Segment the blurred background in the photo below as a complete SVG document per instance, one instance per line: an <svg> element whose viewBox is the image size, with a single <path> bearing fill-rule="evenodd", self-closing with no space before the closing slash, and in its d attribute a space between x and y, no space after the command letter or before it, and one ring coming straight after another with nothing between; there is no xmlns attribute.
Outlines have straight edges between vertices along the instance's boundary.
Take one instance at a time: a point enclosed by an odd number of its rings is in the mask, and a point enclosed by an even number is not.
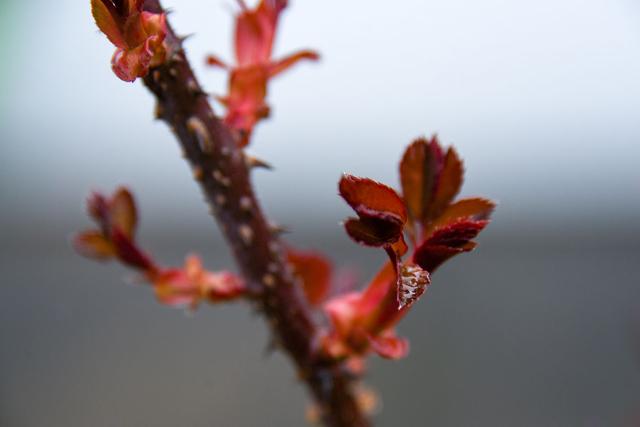
<svg viewBox="0 0 640 427"><path fill-rule="evenodd" d="M444 1L404 0L394 2L294 0L284 16L276 48L278 56L301 47L313 47L324 55L320 64L304 64L271 83L272 119L258 126L250 152L274 164L275 172L256 172L255 185L269 216L292 230L288 238L299 246L327 251L338 266L357 270L364 283L384 260L382 252L356 247L337 225L350 211L335 193L340 173L346 171L397 185L397 161L412 138L437 132L445 144L455 144L467 163L464 195L485 195L500 201L494 223L483 233L477 253L456 258L435 275L433 287L399 329L413 345L408 359L396 363L374 359L367 383L383 394L376 425L485 426L632 426L640 423L640 256L640 169L640 4L635 0ZM117 81L108 64L114 49L95 28L87 1L4 0L0 5L0 221L0 426L218 426L303 426L306 397L285 357L264 352L269 338L262 321L243 306L204 307L193 315L159 306L148 288L125 284L131 273L114 265L97 264L74 255L67 244L71 232L88 226L82 202L90 189L110 191L119 183L132 186L142 212L141 242L167 264L178 264L189 251L201 252L208 268L226 268L233 263L172 136L163 124L152 121L153 100L141 85ZM181 34L196 33L187 43L188 53L207 91L224 92L225 75L202 65L206 52L231 57L231 14L237 7L232 0L164 1L174 26Z"/></svg>

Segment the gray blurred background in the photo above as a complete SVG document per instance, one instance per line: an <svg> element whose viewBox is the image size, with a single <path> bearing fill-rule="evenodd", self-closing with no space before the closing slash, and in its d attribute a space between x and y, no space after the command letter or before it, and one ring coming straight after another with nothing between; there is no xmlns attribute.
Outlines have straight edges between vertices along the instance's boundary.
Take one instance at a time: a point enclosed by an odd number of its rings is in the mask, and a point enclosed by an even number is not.
<svg viewBox="0 0 640 427"><path fill-rule="evenodd" d="M375 420L379 426L634 426L640 418L640 317L638 309L640 174L640 6L636 0L443 1L427 0L377 1L295 0L284 16L276 51L281 55L300 47L316 47L324 56L319 65L302 64L270 85L273 119L259 125L250 151L274 164L277 170L255 174L256 187L270 216L294 231L287 237L300 246L328 251L338 266L356 269L364 282L384 260L381 252L358 247L347 239L337 223L350 212L336 195L336 183L343 170L397 184L397 162L405 145L416 136L437 132L445 144L455 144L466 161L467 181L462 195L481 194L497 199L501 204L476 253L455 259L438 272L426 297L399 328L412 342L411 356L399 363L374 359L368 383L382 393L382 407ZM43 426L304 426L305 396L288 363L280 354L266 355L267 330L243 305L202 309L192 316L156 304L149 289L124 283L131 273L114 265L100 265L75 256L67 245L69 234L88 225L82 202L90 188L111 191L116 184L131 185L142 210L141 241L164 262L177 265L190 250L202 253L209 269L233 265L176 145L165 126L151 120L153 100L140 84L128 85L116 79L108 66L113 49L96 29L89 14L89 1L4 0L0 5L0 273L0 427ZM196 33L186 46L207 91L223 92L225 75L204 68L202 57L212 51L229 59L232 0L164 1L174 12L170 19L180 33Z"/></svg>

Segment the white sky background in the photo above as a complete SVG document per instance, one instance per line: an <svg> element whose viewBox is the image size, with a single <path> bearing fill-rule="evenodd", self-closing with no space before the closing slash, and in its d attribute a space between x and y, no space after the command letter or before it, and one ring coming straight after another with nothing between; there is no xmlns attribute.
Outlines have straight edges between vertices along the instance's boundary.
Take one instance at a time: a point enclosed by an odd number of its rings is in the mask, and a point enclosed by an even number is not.
<svg viewBox="0 0 640 427"><path fill-rule="evenodd" d="M555 223L557 228L577 222L589 225L612 226L634 221L640 207L640 19L640 4L633 0L607 0L469 1L455 0L337 1L293 0L283 19L276 48L277 56L307 46L321 51L322 63L299 65L271 85L269 101L273 108L272 119L258 126L250 151L276 165L276 171L255 174L259 192L271 215L299 228L309 221L334 224L348 211L336 195L336 184L342 170L397 184L397 162L405 145L415 136L438 132L444 143L454 143L466 161L467 181L463 194L483 194L500 200L499 220L504 225ZM116 79L108 66L113 47L98 33L90 17L88 0L16 2L9 10L12 30L4 32L0 105L0 208L6 223L33 222L72 224L82 217L81 203L89 188L110 189L118 183L128 183L139 196L146 224L199 224L208 220L199 193L170 133L163 124L151 121L152 99L139 82L131 86ZM188 53L207 91L224 92L224 73L205 69L202 59L209 51L230 59L232 1L205 0L163 2L175 10L170 19L179 32L196 34L187 44Z"/></svg>

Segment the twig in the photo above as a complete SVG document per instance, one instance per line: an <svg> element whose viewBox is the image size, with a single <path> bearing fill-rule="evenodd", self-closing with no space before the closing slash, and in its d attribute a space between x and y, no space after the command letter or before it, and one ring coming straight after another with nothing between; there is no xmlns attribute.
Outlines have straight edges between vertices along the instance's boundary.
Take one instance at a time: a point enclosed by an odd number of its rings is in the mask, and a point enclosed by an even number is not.
<svg viewBox="0 0 640 427"><path fill-rule="evenodd" d="M179 37L169 28L166 42L169 47L170 57L166 63L153 69L143 81L157 99L156 117L166 122L175 134L193 170L193 176L198 181L232 251L240 271L255 296L255 303L266 318L277 343L294 360L300 379L307 384L319 408L324 425L334 427L365 427L371 425L358 405L354 387L355 379L341 364L317 358L314 348L319 329L311 316L309 308L293 275L284 258L281 243L264 216L252 189L249 167L244 154L238 147L231 133L216 117L188 62ZM159 0L146 0L145 7L148 11L162 12Z"/></svg>

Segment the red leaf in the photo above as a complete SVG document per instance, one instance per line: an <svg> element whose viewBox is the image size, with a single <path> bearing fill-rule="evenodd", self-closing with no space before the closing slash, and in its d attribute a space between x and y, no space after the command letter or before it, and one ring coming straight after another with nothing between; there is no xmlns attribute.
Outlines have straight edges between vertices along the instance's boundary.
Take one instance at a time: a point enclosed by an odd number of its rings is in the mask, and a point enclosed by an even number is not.
<svg viewBox="0 0 640 427"><path fill-rule="evenodd" d="M388 292L390 287L395 285L396 277L396 266L391 262L384 265L384 266L369 283L362 295L360 311L362 315L366 315L370 314L380 307L382 301Z"/></svg>
<svg viewBox="0 0 640 427"><path fill-rule="evenodd" d="M262 63L267 63L270 59L279 15L286 6L286 1L261 0L255 9L246 8L242 2L243 9L240 14L236 17L235 38L235 50L237 62L239 66L243 66Z"/></svg>
<svg viewBox="0 0 640 427"><path fill-rule="evenodd" d="M269 72L269 76L273 77L286 70L294 65L298 62L305 59L315 61L319 60L319 56L316 52L308 50L303 50L290 55L271 64Z"/></svg>
<svg viewBox="0 0 640 427"><path fill-rule="evenodd" d="M101 260L105 260L111 258L115 255L115 251L113 245L106 239L100 231L95 230L91 230L80 233L74 237L72 244L75 250L80 254L87 257Z"/></svg>
<svg viewBox="0 0 640 427"><path fill-rule="evenodd" d="M288 261L292 266L295 274L301 279L306 297L311 305L318 305L325 299L330 289L330 285L332 269L331 265L327 259L318 253L289 250L287 254Z"/></svg>
<svg viewBox="0 0 640 427"><path fill-rule="evenodd" d="M135 228L137 224L137 212L134 199L130 192L125 187L121 187L116 190L109 203L109 210L111 227L116 227L130 239L134 237Z"/></svg>
<svg viewBox="0 0 640 427"><path fill-rule="evenodd" d="M101 227L105 227L108 223L109 211L109 203L105 197L101 193L93 192L87 199L87 211L90 217L96 221Z"/></svg>
<svg viewBox="0 0 640 427"><path fill-rule="evenodd" d="M437 245L444 245L452 247L461 247L477 236L480 231L489 223L485 220L478 221L472 220L461 220L436 230L427 241L427 243Z"/></svg>
<svg viewBox="0 0 640 427"><path fill-rule="evenodd" d="M422 245L414 254L413 260L424 269L433 273L439 266L452 257L466 251L462 248L455 248L439 245ZM467 250L473 249L471 248Z"/></svg>
<svg viewBox="0 0 640 427"><path fill-rule="evenodd" d="M405 207L403 202L399 195L392 188L371 179L358 177L348 174L344 174L339 183L339 190L340 194L345 200L356 212L360 216L367 216L385 218L396 217L400 223L406 222L407 215Z"/></svg>
<svg viewBox="0 0 640 427"><path fill-rule="evenodd" d="M403 227L406 220L406 211L402 199L392 188L370 179L357 177L346 174L340 179L339 188L340 194L345 200L357 213L359 218L350 218L344 224L348 235L357 242L365 245L377 247L392 245L402 238Z"/></svg>
<svg viewBox="0 0 640 427"><path fill-rule="evenodd" d="M483 220L487 220L495 207L495 203L490 200L482 198L469 198L465 199L461 199L447 207L442 213L431 225L431 229L439 228L462 219Z"/></svg>
<svg viewBox="0 0 640 427"><path fill-rule="evenodd" d="M444 165L439 176L437 178L433 197L427 211L427 218L430 221L439 216L451 202L458 193L462 185L464 173L464 167L454 148L450 147L447 152L444 161Z"/></svg>
<svg viewBox="0 0 640 427"><path fill-rule="evenodd" d="M323 309L329 320L333 328L336 332L340 339L344 339L348 337L353 333L354 326L360 314L361 294L357 292L351 292L342 294L332 298L323 305Z"/></svg>
<svg viewBox="0 0 640 427"><path fill-rule="evenodd" d="M259 66L250 66L252 67L237 68L232 70L229 81L229 95L221 99L227 110L224 120L225 124L237 131L239 135L238 142L241 147L248 145L251 134L258 121L269 116L269 108L265 101L267 93L268 73L267 67Z"/></svg>
<svg viewBox="0 0 640 427"><path fill-rule="evenodd" d="M427 271L432 272L445 261L459 253L471 251L477 244L471 240L488 224L488 221L461 220L446 226L435 230L431 236L416 249L413 258L414 262Z"/></svg>
<svg viewBox="0 0 640 427"><path fill-rule="evenodd" d="M121 29L124 24L122 17L111 0L91 0L91 12L98 27L116 47L125 48L126 44Z"/></svg>
<svg viewBox="0 0 640 427"><path fill-rule="evenodd" d="M405 357L409 351L409 344L406 339L397 337L393 335L383 335L379 336L369 336L369 342L374 351L384 358L397 360Z"/></svg>
<svg viewBox="0 0 640 427"><path fill-rule="evenodd" d="M348 235L356 242L367 246L379 247L397 242L402 232L402 224L398 222L393 216L388 219L370 218L365 217L360 219L350 218L344 223L345 229Z"/></svg>
<svg viewBox="0 0 640 427"><path fill-rule="evenodd" d="M403 194L411 219L420 223L426 222L429 211L443 166L443 154L437 138L435 136L429 141L423 138L415 140L405 151L400 164L400 177Z"/></svg>

